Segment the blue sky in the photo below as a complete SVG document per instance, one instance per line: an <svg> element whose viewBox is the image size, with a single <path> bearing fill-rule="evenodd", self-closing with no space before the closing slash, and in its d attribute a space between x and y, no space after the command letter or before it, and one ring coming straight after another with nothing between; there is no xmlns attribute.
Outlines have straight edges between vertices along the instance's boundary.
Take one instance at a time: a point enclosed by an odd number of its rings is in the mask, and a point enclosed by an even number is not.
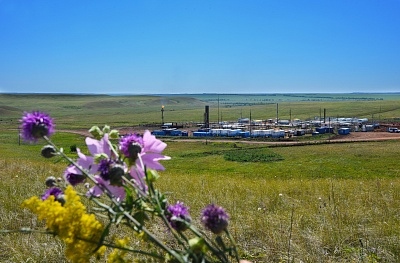
<svg viewBox="0 0 400 263"><path fill-rule="evenodd" d="M274 93L337 92L400 92L400 0L373 1L369 0L275 0L213 0L191 1L184 0L92 1L40 1L0 0L0 92L39 93L128 93L137 94L172 93Z"/></svg>

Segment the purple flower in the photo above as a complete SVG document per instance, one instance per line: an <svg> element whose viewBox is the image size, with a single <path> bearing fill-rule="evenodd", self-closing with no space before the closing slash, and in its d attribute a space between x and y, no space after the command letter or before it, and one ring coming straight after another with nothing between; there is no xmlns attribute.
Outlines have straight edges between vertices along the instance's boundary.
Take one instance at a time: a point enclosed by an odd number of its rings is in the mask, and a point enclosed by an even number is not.
<svg viewBox="0 0 400 263"><path fill-rule="evenodd" d="M121 162L115 160L109 159L101 159L99 165L98 171L100 172L100 177L105 180L109 181L113 185L122 186L122 177L124 176L126 168L125 167Z"/></svg>
<svg viewBox="0 0 400 263"><path fill-rule="evenodd" d="M105 134L101 140L95 140L90 138L86 138L86 142L90 152L94 156L99 154L105 156L100 159L99 164L94 164L94 158L85 156L81 153L80 157L83 167L89 167L95 169L94 173L99 172L101 177L103 181L107 182L112 185L117 186L122 186L122 177L125 173L127 169L125 164L118 160L112 159L111 148L108 138L109 134Z"/></svg>
<svg viewBox="0 0 400 263"><path fill-rule="evenodd" d="M135 160L137 159L137 155L140 154L144 146L143 138L137 134L129 134L120 139L120 149L123 154L127 157L132 159Z"/></svg>
<svg viewBox="0 0 400 263"><path fill-rule="evenodd" d="M99 176L97 175L94 177L98 183L98 185L96 185L90 189L89 190L85 195L89 197L92 196L96 197L100 197L103 192L103 191L102 187L107 189L117 200L118 201L124 200L126 195L125 190L123 187L115 186L111 185L109 181L104 180Z"/></svg>
<svg viewBox="0 0 400 263"><path fill-rule="evenodd" d="M22 122L22 136L25 141L36 141L44 136L49 136L54 133L54 126L52 118L49 117L49 115L37 111L36 113L35 111L31 113L24 113L24 115L20 121Z"/></svg>
<svg viewBox="0 0 400 263"><path fill-rule="evenodd" d="M79 158L77 162L80 167L88 171L88 173L93 174L100 172L100 175L96 175L95 178L98 184L91 188L86 194L88 196L92 196L99 197L103 192L104 187L113 195L119 200L125 199L125 189L118 186L121 182L121 170L123 175L126 169L125 165L117 163L116 161L112 160L111 148L110 143L108 138L108 134L104 134L104 137L100 140L96 140L88 137L85 141L90 152L92 156L87 156L82 153L79 148L77 151ZM101 159L99 164L95 163L94 160L96 155L103 155L107 158Z"/></svg>
<svg viewBox="0 0 400 263"><path fill-rule="evenodd" d="M148 189L143 179L145 176L144 172L144 168L141 162L142 161L144 166L151 169L156 170L162 170L166 169L158 162L161 160L168 160L171 158L160 153L166 148L167 144L158 139L147 130L146 130L142 138L136 134L127 135L120 140L120 148L123 154L129 158L136 160L136 167L132 167L130 170L130 173L133 179L135 179L137 185L144 190ZM135 154L140 156L140 158L134 158Z"/></svg>
<svg viewBox="0 0 400 263"><path fill-rule="evenodd" d="M41 198L42 201L43 199L43 201L47 199L52 195L57 199L57 197L61 194L63 194L63 192L60 188L54 187L53 188L49 188Z"/></svg>
<svg viewBox="0 0 400 263"><path fill-rule="evenodd" d="M144 165L151 169L158 170L162 170L166 169L157 161L164 160L168 160L171 158L160 154L165 149L167 145L163 141L159 140L147 130L146 130L143 136L143 138L136 134L131 134L127 135L120 140L120 148L123 154L129 158L133 158L136 162L137 166L141 166L140 161L135 158L134 154L139 154L142 160Z"/></svg>
<svg viewBox="0 0 400 263"><path fill-rule="evenodd" d="M191 218L188 211L188 207L184 206L184 204L183 203L178 201L175 205L169 205L167 208L168 213L166 214L166 218L167 218L172 228L173 228L178 231L183 231L187 229L187 226L185 222L179 221L181 220L185 221L189 223L191 222Z"/></svg>
<svg viewBox="0 0 400 263"><path fill-rule="evenodd" d="M225 230L228 225L229 216L228 215L224 210L222 207L217 206L213 204L209 204L202 212L201 220L204 226L215 234L219 234L224 230Z"/></svg>
<svg viewBox="0 0 400 263"><path fill-rule="evenodd" d="M82 174L80 170L75 167L76 166L71 165L65 170L64 175L65 180L69 182L72 186L76 186L76 185L84 182L86 178L86 176Z"/></svg>
<svg viewBox="0 0 400 263"><path fill-rule="evenodd" d="M109 169L111 164L112 166L113 161L110 159L101 159L99 163L98 171L100 172L100 176L105 180L109 180Z"/></svg>

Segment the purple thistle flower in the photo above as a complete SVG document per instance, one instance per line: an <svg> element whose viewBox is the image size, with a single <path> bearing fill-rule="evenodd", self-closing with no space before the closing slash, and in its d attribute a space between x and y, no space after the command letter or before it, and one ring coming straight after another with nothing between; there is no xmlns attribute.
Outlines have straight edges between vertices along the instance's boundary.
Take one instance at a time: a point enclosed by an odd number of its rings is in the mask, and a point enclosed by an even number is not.
<svg viewBox="0 0 400 263"><path fill-rule="evenodd" d="M219 234L224 230L225 230L228 225L229 216L228 215L222 207L214 205L215 204L209 204L202 212L201 220L204 226L215 234Z"/></svg>
<svg viewBox="0 0 400 263"><path fill-rule="evenodd" d="M76 185L84 182L86 178L86 176L82 174L80 170L78 170L75 166L71 165L65 170L64 175L65 180L67 180L72 186L76 186Z"/></svg>
<svg viewBox="0 0 400 263"><path fill-rule="evenodd" d="M110 159L101 159L99 163L98 170L100 172L100 176L105 180L109 180L109 169L111 164L113 164L113 161Z"/></svg>
<svg viewBox="0 0 400 263"><path fill-rule="evenodd" d="M175 205L169 205L167 208L168 213L166 214L166 218L167 218L172 228L173 228L178 231L183 231L187 229L187 227L186 223L175 219L179 219L185 221L189 223L191 222L191 218L188 211L188 207L184 206L184 204L183 203L178 201Z"/></svg>
<svg viewBox="0 0 400 263"><path fill-rule="evenodd" d="M41 198L42 201L43 199L43 201L47 199L52 195L57 199L58 196L62 194L63 194L63 192L60 188L54 187L53 188L49 188Z"/></svg>
<svg viewBox="0 0 400 263"><path fill-rule="evenodd" d="M24 115L20 121L22 122L22 136L25 141L36 141L44 136L49 136L54 133L54 127L53 120L47 114L36 111L29 113L24 113Z"/></svg>
<svg viewBox="0 0 400 263"><path fill-rule="evenodd" d="M140 154L144 146L143 138L137 134L133 134L129 134L120 139L120 148L122 153L127 157L136 160L138 154Z"/></svg>
<svg viewBox="0 0 400 263"><path fill-rule="evenodd" d="M110 159L101 159L99 165L98 170L100 173L100 177L105 180L110 181L111 185L117 185L121 186L122 184L122 177L125 173L125 167L120 162Z"/></svg>

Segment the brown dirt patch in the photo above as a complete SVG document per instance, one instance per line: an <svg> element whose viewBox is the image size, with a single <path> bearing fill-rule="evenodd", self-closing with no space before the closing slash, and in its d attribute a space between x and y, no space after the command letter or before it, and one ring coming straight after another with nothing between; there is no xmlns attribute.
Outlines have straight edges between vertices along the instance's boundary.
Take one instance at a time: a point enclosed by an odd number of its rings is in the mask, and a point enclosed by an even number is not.
<svg viewBox="0 0 400 263"><path fill-rule="evenodd" d="M336 135L330 140L341 140L358 141L362 141L381 140L385 140L400 139L400 133L379 132L351 132L350 134L346 135Z"/></svg>

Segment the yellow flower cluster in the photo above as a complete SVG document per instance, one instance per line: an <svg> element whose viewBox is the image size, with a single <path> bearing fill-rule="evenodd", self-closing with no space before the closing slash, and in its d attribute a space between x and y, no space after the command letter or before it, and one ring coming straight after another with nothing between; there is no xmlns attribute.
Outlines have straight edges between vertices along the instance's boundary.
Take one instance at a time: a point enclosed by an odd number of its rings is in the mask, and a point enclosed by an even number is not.
<svg viewBox="0 0 400 263"><path fill-rule="evenodd" d="M117 248L115 248L110 254L108 257L108 263L124 263L126 262L124 258L127 252L126 250L121 250ZM120 239L115 241L115 245L119 247L126 247L129 242L129 238L127 237L123 238L125 239Z"/></svg>
<svg viewBox="0 0 400 263"><path fill-rule="evenodd" d="M104 229L101 223L97 220L93 214L86 214L86 207L80 202L80 198L71 186L68 186L65 192L65 199L66 201L64 205L54 200L54 196L51 196L47 199L43 201L36 196L24 201L22 206L29 209L34 213L38 215L39 220L45 220L46 226L49 230L59 236L66 244L66 249L65 253L67 258L73 262L88 262L97 246ZM105 248L103 245L97 252L98 253L104 254Z"/></svg>

